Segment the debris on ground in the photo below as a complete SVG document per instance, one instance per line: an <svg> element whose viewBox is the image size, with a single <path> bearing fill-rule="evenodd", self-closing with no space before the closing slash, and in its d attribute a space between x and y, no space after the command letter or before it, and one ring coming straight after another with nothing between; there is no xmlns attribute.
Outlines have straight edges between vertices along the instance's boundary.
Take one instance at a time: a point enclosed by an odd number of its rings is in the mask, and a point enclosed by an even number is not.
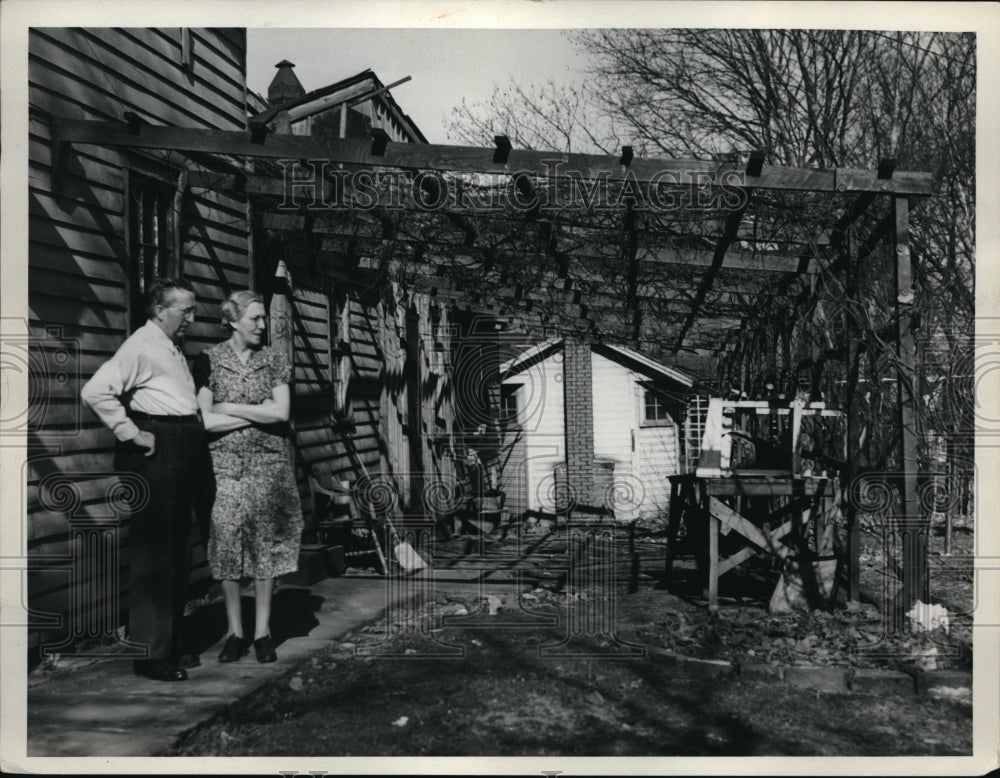
<svg viewBox="0 0 1000 778"><path fill-rule="evenodd" d="M906 615L914 629L924 632L930 632L937 629L942 629L947 633L950 629L949 611L939 604L929 604L918 600Z"/></svg>

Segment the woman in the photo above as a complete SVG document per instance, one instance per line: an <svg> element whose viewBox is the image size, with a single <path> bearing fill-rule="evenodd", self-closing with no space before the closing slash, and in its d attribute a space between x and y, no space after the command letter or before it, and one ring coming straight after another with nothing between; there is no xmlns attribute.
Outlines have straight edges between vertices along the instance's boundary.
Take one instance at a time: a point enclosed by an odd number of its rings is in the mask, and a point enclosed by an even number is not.
<svg viewBox="0 0 1000 778"><path fill-rule="evenodd" d="M297 486L286 446L290 401L290 367L285 356L263 344L267 320L261 295L247 291L234 292L221 306L223 326L232 332L229 339L206 350L196 359L194 373L204 423L209 435L209 446L216 485L207 555L213 576L222 582L228 625L228 636L218 660L232 663L248 653L250 642L244 635L241 614L240 581L244 578L255 579L255 627L253 644L258 662L274 662L277 656L268 630L274 577L296 571L303 523Z"/></svg>

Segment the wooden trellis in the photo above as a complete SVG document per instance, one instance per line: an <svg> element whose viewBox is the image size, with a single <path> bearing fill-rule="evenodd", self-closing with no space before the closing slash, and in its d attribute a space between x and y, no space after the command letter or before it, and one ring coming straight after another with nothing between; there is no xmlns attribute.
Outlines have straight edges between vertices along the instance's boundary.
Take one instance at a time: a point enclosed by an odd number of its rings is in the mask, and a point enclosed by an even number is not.
<svg viewBox="0 0 1000 778"><path fill-rule="evenodd" d="M247 194L268 228L308 235L317 262L334 282L371 284L391 281L465 309L485 313L540 337L557 332L598 340L625 342L690 370L711 384L747 368L747 345L763 325L754 315L766 302L808 300L818 285L851 271L887 242L891 252L896 293L894 329L900 388L898 410L902 456L904 595L907 603L926 595L926 531L917 496L912 272L909 244L910 199L933 195L934 183L930 174L895 170L891 159L880 162L877 170L796 168L769 164L756 152L746 160L638 159L627 146L620 157L518 150L499 136L491 148L391 142L377 129L370 140L332 139L276 134L260 121L243 133L147 125L133 116L122 123L53 119L53 175L57 177L69 143L179 152L211 166L216 172L189 172L178 181L178 196L199 187ZM370 207L322 207L359 192L358 180L310 175L317 163L346 174L366 171L395 172ZM607 204L567 203L546 210L541 198L584 187L607 192ZM859 446L856 408L849 406L847 483L852 479L851 455ZM440 200L461 181L476 198ZM501 186L507 199L501 205L483 206L484 197ZM849 337L839 357L850 366L856 358L855 340ZM248 160L270 160L267 174L251 171ZM655 192L679 207L648 207ZM311 202L298 201L289 194L311 190ZM298 178L286 171L298 164Z"/></svg>

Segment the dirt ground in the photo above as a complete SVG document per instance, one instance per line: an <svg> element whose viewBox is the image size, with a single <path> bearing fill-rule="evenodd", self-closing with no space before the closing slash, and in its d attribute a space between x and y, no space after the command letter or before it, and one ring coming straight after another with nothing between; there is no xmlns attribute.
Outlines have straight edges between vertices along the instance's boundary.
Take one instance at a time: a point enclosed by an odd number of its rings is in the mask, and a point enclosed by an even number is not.
<svg viewBox="0 0 1000 778"><path fill-rule="evenodd" d="M800 755L958 755L971 753L971 700L827 693L744 677L704 678L640 656L639 646L656 646L690 656L767 664L907 668L930 659L938 668L971 669L972 532L960 524L956 530L952 557L942 557L940 533L932 538L932 594L951 611L951 631L928 635L893 634L872 604L778 617L766 613L769 582L764 570L748 570L726 582L717 614L710 614L697 592L685 592L683 577L674 593L665 591L657 577L657 534L639 540L640 574L603 580L587 589L549 581L520 597L510 590L467 598L438 591L433 599L342 639L187 734L164 755L264 756L269 755L383 756L534 755ZM864 538L863 585L871 593L893 579L892 549L873 534Z"/></svg>

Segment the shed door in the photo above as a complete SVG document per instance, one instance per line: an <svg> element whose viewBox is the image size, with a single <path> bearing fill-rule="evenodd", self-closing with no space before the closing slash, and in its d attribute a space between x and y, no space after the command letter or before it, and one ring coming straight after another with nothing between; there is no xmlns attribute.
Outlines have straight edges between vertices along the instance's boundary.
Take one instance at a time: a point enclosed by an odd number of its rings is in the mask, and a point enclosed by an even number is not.
<svg viewBox="0 0 1000 778"><path fill-rule="evenodd" d="M678 473L677 443L678 437L676 424L668 412L665 396L653 386L640 384L637 386L638 414L633 455L633 472L641 484L642 499L634 519L640 516L666 518L670 493L668 476Z"/></svg>

